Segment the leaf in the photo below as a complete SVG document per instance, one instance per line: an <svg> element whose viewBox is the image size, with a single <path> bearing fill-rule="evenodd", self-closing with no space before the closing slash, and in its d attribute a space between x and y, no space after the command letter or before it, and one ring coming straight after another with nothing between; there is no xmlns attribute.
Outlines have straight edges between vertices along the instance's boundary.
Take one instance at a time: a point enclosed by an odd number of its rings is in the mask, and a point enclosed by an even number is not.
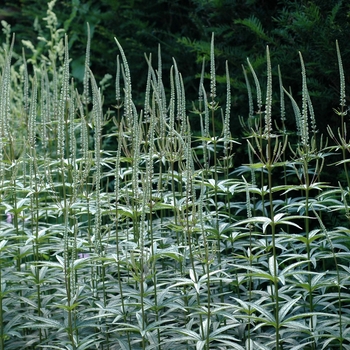
<svg viewBox="0 0 350 350"><path fill-rule="evenodd" d="M261 216L257 217L254 217L240 221L237 222L232 225L233 227L246 224L255 224L262 223L263 225L263 232L265 232L267 226L272 222L271 219L270 219L266 217Z"/></svg>
<svg viewBox="0 0 350 350"><path fill-rule="evenodd" d="M275 281L275 277L267 272L263 270L257 268L253 266L245 265L240 265L232 264L232 266L234 266L240 269L243 269L254 272L248 275L250 276L262 278L269 280L273 282Z"/></svg>
<svg viewBox="0 0 350 350"><path fill-rule="evenodd" d="M278 276L278 262L277 262L275 257L273 256L271 256L268 261L268 262L269 269L271 276ZM276 272L275 270L276 268Z"/></svg>
<svg viewBox="0 0 350 350"><path fill-rule="evenodd" d="M176 333L177 332L181 334L185 335L189 337L189 339L196 340L194 341L200 342L201 340L201 338L199 334L191 330L187 329L176 329Z"/></svg>
<svg viewBox="0 0 350 350"><path fill-rule="evenodd" d="M264 40L268 42L272 43L273 41L265 32L259 19L253 15L248 18L242 19L244 20L239 19L234 21L235 24L241 24L246 26L247 27L259 37Z"/></svg>
<svg viewBox="0 0 350 350"><path fill-rule="evenodd" d="M60 257L62 256L56 255L56 259L58 260L61 267L64 268L65 266L64 258Z"/></svg>
<svg viewBox="0 0 350 350"><path fill-rule="evenodd" d="M230 324L232 325L228 325L221 327L217 328L216 330L211 333L210 334L210 339L213 340L217 339L217 336L222 333L229 329L238 327L237 326L237 324Z"/></svg>
<svg viewBox="0 0 350 350"><path fill-rule="evenodd" d="M63 328L64 326L61 322L48 318L31 315L28 315L29 320L30 319L34 322L35 326L36 327L45 329L46 328L53 328L59 330ZM30 324L29 324L21 326L21 328L31 328L33 327L33 323L32 323Z"/></svg>
<svg viewBox="0 0 350 350"><path fill-rule="evenodd" d="M76 350L83 350L91 348L91 344L94 344L96 347L98 344L98 343L95 338L93 338L89 340L85 338L84 340L80 342L78 348L77 346ZM93 336L92 334L91 337Z"/></svg>
<svg viewBox="0 0 350 350"><path fill-rule="evenodd" d="M206 341L204 340L200 340L196 342L196 350L202 350L206 344Z"/></svg>
<svg viewBox="0 0 350 350"><path fill-rule="evenodd" d="M2 250L6 245L8 241L9 240L1 240L0 243L0 250Z"/></svg>
<svg viewBox="0 0 350 350"><path fill-rule="evenodd" d="M273 314L267 310L267 309L262 306L261 306L256 303L249 303L253 309L254 309L259 312L261 312L259 313L265 317L263 318L257 318L265 324L272 326L276 328L277 327L276 320ZM253 319L257 317L252 316Z"/></svg>
<svg viewBox="0 0 350 350"><path fill-rule="evenodd" d="M279 320L282 324L285 317L292 307L298 302L301 297L302 296L297 297L299 298L293 299L284 304L281 309L280 309L278 313L279 317Z"/></svg>

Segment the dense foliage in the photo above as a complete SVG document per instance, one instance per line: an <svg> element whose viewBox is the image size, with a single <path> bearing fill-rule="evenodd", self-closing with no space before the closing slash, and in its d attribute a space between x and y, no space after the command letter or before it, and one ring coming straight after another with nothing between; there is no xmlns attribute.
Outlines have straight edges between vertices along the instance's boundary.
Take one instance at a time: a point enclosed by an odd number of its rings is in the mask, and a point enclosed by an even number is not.
<svg viewBox="0 0 350 350"><path fill-rule="evenodd" d="M70 22L57 19L52 0L45 15L35 27L41 38L28 36L23 43L26 53L16 49L9 26L3 21L4 38L0 51L0 349L181 349L264 349L350 349L349 286L349 203L350 177L348 170L347 102L343 55L347 48L340 41L329 44L326 51L334 59L322 77L316 70L325 63L306 60L308 53L298 53L298 75L292 58L286 72L282 63L291 58L287 54L279 56L277 43L284 37L271 25L263 27L258 15L279 11L278 23L283 23L296 42L305 40L296 31L298 17L332 24L331 16L343 16L340 5L319 2L319 6L329 6L329 11L321 14L311 2L297 5L291 2L285 10L269 2L249 13L248 6L258 2L248 1L229 6L225 1L194 1L190 3L197 11L189 24L196 41L173 35L180 61L171 58L167 44L151 56L139 58L146 64L140 71L127 61L135 56L138 34L134 27L136 41L114 40L106 30L103 42L96 40L103 7L113 2L86 2L86 10L92 17L84 38L74 32L85 7L66 7ZM250 59L224 63L220 59L238 56L222 44L229 30L223 25L217 37L208 33L219 15L224 19L235 6L248 15L231 23L234 28L249 27L245 35L256 39ZM334 125L319 127L318 97L330 91L330 79L336 91L327 111ZM157 1L151 5L136 1L129 3L129 9L167 6L180 16L186 4ZM104 45L117 56L108 62L109 71L104 72L96 50ZM165 39L175 24L167 17L162 34ZM245 114L239 119L232 110L239 101ZM194 52L193 61L184 60L183 46ZM205 15L208 26L205 33L196 31ZM60 24L73 34L69 40ZM310 46L320 39L312 38L307 42ZM203 54L207 63L200 69ZM198 67L198 77L191 69ZM206 44L201 35L208 35Z"/></svg>

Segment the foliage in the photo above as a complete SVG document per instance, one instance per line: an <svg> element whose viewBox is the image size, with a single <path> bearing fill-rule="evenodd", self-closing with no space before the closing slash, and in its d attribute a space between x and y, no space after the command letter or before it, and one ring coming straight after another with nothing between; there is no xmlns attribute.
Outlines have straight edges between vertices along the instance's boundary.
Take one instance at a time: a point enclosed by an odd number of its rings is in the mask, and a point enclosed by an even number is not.
<svg viewBox="0 0 350 350"><path fill-rule="evenodd" d="M221 79L218 75L214 34L208 46L208 69L203 65L191 118L186 103L186 92L181 66L175 59L164 69L161 53L156 59L146 58L144 101L141 109L134 100L134 86L127 52L118 40L113 43L120 54L115 61L115 86L107 86L111 80L98 83L90 63L90 38L85 51L83 81L77 88L72 80L72 65L69 39L59 27L55 13L49 8L44 22L48 32L37 46L29 40L24 44L32 53L28 59L14 50L9 27L4 23L6 38L1 48L0 111L0 266L0 349L216 349L349 349L349 228L349 193L346 82L340 46L337 41L334 49L339 79L338 107L334 111L340 129L328 128L326 135L319 132L305 55L299 53L300 95L293 94L282 78L274 79L274 58L269 45L264 56L265 73L262 79L254 61L248 60L245 69L248 116L239 119L244 133L238 141L230 134L232 76L227 62ZM343 180L331 185L324 181L325 164L330 164L333 173L343 171ZM238 147L246 150L249 162L243 164L234 153ZM240 22L261 31L263 27L253 18ZM116 102L108 106L103 96L113 90ZM201 132L193 133L194 124ZM291 124L297 132L288 131Z"/></svg>
<svg viewBox="0 0 350 350"><path fill-rule="evenodd" d="M89 22L92 36L92 59L91 64L98 82L102 80L106 74L111 74L117 53L117 49L110 45L110 37L117 36L128 54L129 64L134 75L134 102L139 107L143 106L146 64L141 53L157 55L158 43L162 45L164 68L170 69L172 57L176 57L179 66L186 67L186 75L184 79L188 107L197 99L198 80L199 76L196 61L201 63L203 57L209 58L210 49L207 41L213 31L216 36L217 78L225 81L225 60L230 62L233 107L236 115L246 116L248 112L245 101L246 92L242 78L241 61L248 56L256 72L264 79L265 69L263 52L266 45L270 47L271 57L280 65L283 72L285 86L296 94L301 90L298 57L298 51L302 52L309 75L308 81L310 93L315 99L315 109L319 129L325 132L330 117L332 125L337 125L337 119L327 112L337 106L338 92L336 57L332 43L338 40L343 51L344 65L348 64L347 34L349 30L349 3L342 1L257 1L252 0L232 1L225 0L215 1L200 0L184 1L170 1L159 0L148 2L137 0L133 1L95 0L56 1L55 8L59 28L64 28L69 34L70 50L72 58L72 75L79 81L83 79L86 29L86 22ZM6 7L0 8L0 13L12 26L18 37L15 43L16 51L21 52L21 39L30 40L37 47L42 47L43 42L36 43L40 21L46 16L46 0L6 0ZM239 136L239 124L232 118L232 131L235 136ZM109 105L114 103L114 94L105 92L105 100ZM166 75L164 80L166 87L171 85ZM226 92L219 87L219 96L224 96ZM274 81L277 81L277 70L273 70ZM33 28L33 22L37 18L37 26ZM199 128L194 126L194 131L199 132ZM277 84L273 91L278 91ZM274 100L279 101L276 94Z"/></svg>

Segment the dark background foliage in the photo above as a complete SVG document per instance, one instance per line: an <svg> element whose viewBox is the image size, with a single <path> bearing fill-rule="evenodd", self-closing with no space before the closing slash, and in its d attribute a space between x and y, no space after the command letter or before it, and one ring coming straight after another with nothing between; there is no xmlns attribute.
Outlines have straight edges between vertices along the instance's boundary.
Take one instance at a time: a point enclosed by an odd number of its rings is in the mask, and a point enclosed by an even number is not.
<svg viewBox="0 0 350 350"><path fill-rule="evenodd" d="M327 0L315 1L197 0L186 1L182 0L165 1L121 0L68 0L56 2L54 9L60 24L69 34L73 76L82 80L86 39L86 21L90 24L92 32L92 70L99 80L107 73L114 74L117 49L113 37L117 37L127 54L132 73L134 91L140 91L134 98L140 108L143 104L143 94L147 67L143 54L151 52L155 63L159 43L162 50L164 73L172 65L172 57L176 58L179 68L185 79L188 103L197 99L198 75L202 58L209 55L209 45L211 33L215 33L218 82L224 74L224 62L228 60L232 82L232 96L233 106L232 129L233 136L239 134L238 115L247 116L247 97L241 65L249 58L259 76L263 81L266 69L265 54L266 44L270 48L277 87L277 65L280 65L285 86L293 91L295 95L300 91L301 78L298 51L302 52L307 70L309 89L313 101L319 129L324 132L327 124L339 125L332 108L338 105L339 79L335 47L335 40L339 41L346 71L350 61L348 40L349 34L349 16L350 6L347 2ZM35 18L41 19L46 16L47 0L10 0L0 7L0 17L10 23L16 35L16 51L21 52L21 39L36 41L37 33L32 26ZM106 94L106 106L113 104L114 92L112 88ZM295 118L290 114L287 123L293 128ZM276 94L276 114L278 114L278 95ZM226 98L224 93L219 97Z"/></svg>

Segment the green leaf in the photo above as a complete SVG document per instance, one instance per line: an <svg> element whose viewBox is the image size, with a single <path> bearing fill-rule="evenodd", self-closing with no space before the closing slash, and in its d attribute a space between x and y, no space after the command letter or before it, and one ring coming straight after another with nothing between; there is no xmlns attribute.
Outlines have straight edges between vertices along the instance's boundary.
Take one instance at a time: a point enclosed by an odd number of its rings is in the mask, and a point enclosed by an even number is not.
<svg viewBox="0 0 350 350"><path fill-rule="evenodd" d="M278 313L279 317L279 321L283 324L283 321L288 313L296 303L300 300L301 296L298 297L289 301L282 306Z"/></svg>

